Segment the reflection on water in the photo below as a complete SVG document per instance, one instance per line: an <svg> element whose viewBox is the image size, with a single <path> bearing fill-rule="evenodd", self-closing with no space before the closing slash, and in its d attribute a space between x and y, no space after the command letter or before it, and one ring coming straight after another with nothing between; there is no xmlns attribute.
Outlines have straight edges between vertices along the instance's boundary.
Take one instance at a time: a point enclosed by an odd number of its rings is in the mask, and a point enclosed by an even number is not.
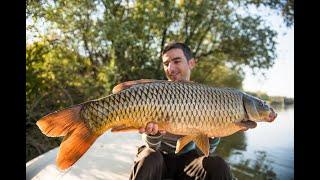
<svg viewBox="0 0 320 180"><path fill-rule="evenodd" d="M277 119L271 123L262 122L258 124L257 128L249 130L245 132L239 132L227 137L221 138L221 142L217 149L217 154L226 159L230 165L233 173L236 178L240 180L245 179L293 179L294 169L293 163L294 163L293 151L294 147L293 142L294 135L293 133L294 111L293 107L281 107L275 107L278 114Z"/></svg>

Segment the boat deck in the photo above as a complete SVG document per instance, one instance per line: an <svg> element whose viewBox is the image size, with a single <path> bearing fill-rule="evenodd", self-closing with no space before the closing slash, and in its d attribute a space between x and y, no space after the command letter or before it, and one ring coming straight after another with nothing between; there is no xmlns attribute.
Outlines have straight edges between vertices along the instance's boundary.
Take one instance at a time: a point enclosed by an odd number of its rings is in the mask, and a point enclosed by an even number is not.
<svg viewBox="0 0 320 180"><path fill-rule="evenodd" d="M44 179L48 180L52 179L69 180L76 180L83 179L90 180L97 179L112 180L116 179L121 180L127 180L129 176L138 147L144 144L139 133L113 133L107 132L98 138L88 151L69 169L62 171L57 168L55 164L55 159L59 148L55 148L33 159L26 163L26 175L27 179Z"/></svg>

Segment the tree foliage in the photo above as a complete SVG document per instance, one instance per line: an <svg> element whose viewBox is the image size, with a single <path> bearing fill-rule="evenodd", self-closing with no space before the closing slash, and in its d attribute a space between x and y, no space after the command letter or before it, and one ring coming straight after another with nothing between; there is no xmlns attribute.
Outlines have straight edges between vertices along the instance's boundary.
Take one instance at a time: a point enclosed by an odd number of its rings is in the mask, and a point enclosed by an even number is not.
<svg viewBox="0 0 320 180"><path fill-rule="evenodd" d="M27 82L26 86L27 104L27 161L57 145L60 140L56 139L51 142L42 135L35 125L36 120L49 112L91 99L97 98L109 94L112 87L116 84L124 81L144 78L165 79L160 53L166 43L173 41L179 41L184 42L190 46L198 62L197 66L192 75L193 81L219 86L227 86L241 88L244 75L242 68L246 66L258 69L267 69L273 66L276 57L275 50L275 38L277 34L272 28L265 25L263 20L259 15L255 16L244 15L237 12L238 7L253 5L263 5L282 12L288 26L293 24L293 1L256 1L252 0L238 1L217 0L213 1L200 0L194 1L150 1L138 0L134 1L124 0L87 0L83 1L69 0L28 0L27 5L27 49L26 54Z"/></svg>

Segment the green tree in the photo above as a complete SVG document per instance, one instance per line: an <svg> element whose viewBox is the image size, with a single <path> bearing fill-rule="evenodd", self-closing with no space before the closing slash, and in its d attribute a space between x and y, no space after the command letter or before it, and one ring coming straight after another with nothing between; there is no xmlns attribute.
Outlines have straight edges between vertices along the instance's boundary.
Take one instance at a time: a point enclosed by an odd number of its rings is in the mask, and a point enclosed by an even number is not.
<svg viewBox="0 0 320 180"><path fill-rule="evenodd" d="M27 160L28 160L60 144L60 138L49 139L42 135L39 129L35 124L37 120L49 112L88 100L96 98L107 89L111 88L106 78L105 73L110 69L108 66L99 68L96 72L92 71L92 66L89 59L80 55L65 47L58 44L53 40L46 39L27 46L26 51L26 108L27 120L26 118L27 132L26 140L27 148ZM96 73L97 78L92 79L93 73Z"/></svg>
<svg viewBox="0 0 320 180"><path fill-rule="evenodd" d="M274 64L275 56L275 38L277 34L272 28L264 24L264 20L259 15L255 16L239 14L237 8L263 5L282 13L288 26L293 25L293 1L256 1L251 0L235 1L218 0L212 1L207 0L187 1L150 1L138 0L134 1L116 0L87 0L83 1L69 0L42 0L32 1L28 0L27 5L27 50L26 54L27 62L27 82L26 86L27 102L27 161L51 148L57 146L58 138L51 143L40 133L35 124L36 120L47 113L61 108L109 94L114 85L122 81L146 78L165 79L160 53L166 43L174 40L184 42L190 46L199 64L191 76L196 81L217 86L227 86L241 88L244 75L243 67L247 66L253 69L268 69Z"/></svg>

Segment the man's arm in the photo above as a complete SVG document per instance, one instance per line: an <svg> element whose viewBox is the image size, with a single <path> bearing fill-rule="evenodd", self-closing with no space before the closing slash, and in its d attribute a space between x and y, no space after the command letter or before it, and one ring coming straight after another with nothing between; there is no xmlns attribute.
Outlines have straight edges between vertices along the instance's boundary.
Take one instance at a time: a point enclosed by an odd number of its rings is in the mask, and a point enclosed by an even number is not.
<svg viewBox="0 0 320 180"><path fill-rule="evenodd" d="M158 150L160 147L162 138L162 134L159 133L155 135L149 135L145 133L142 134L142 138L147 144L147 146L153 149Z"/></svg>
<svg viewBox="0 0 320 180"><path fill-rule="evenodd" d="M139 131L142 135L142 139L147 143L148 147L152 148L153 149L157 149L160 147L163 134L166 132L164 131L159 131L158 126L156 123L148 123L146 127L144 128L140 128ZM209 143L210 147L209 151L209 155L213 155L220 141L220 138L209 138Z"/></svg>
<svg viewBox="0 0 320 180"><path fill-rule="evenodd" d="M216 138L209 138L209 143L210 147L209 152L209 156L213 156L214 153L217 147L220 142L220 138L218 137Z"/></svg>
<svg viewBox="0 0 320 180"><path fill-rule="evenodd" d="M159 149L159 148L161 144L162 136L165 132L166 131L160 130L158 129L158 125L155 123L148 123L146 127L144 128L140 128L138 132L142 134L142 139L147 143L148 147L149 147L156 150Z"/></svg>

